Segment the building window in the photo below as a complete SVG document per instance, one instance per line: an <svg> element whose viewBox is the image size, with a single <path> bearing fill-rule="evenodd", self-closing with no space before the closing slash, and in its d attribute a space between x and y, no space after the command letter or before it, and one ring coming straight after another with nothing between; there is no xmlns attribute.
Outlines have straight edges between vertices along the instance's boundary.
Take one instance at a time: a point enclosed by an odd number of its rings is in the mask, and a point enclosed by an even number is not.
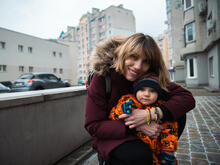
<svg viewBox="0 0 220 165"><path fill-rule="evenodd" d="M33 48L32 47L28 47L28 53L32 53L33 52Z"/></svg>
<svg viewBox="0 0 220 165"><path fill-rule="evenodd" d="M186 25L185 26L185 33L186 43L191 42L195 40L195 23L194 22Z"/></svg>
<svg viewBox="0 0 220 165"><path fill-rule="evenodd" d="M169 60L169 65L171 69L173 66L173 61L171 60Z"/></svg>
<svg viewBox="0 0 220 165"><path fill-rule="evenodd" d="M0 49L5 49L5 44L7 43L0 41Z"/></svg>
<svg viewBox="0 0 220 165"><path fill-rule="evenodd" d="M100 22L104 22L105 18L105 16L103 16L99 18L98 21Z"/></svg>
<svg viewBox="0 0 220 165"><path fill-rule="evenodd" d="M61 74L63 74L63 69L61 67L59 70L60 75Z"/></svg>
<svg viewBox="0 0 220 165"><path fill-rule="evenodd" d="M7 66L5 65L0 65L0 72L6 72Z"/></svg>
<svg viewBox="0 0 220 165"><path fill-rule="evenodd" d="M99 33L99 37L104 37L105 36L105 32L101 32L103 33Z"/></svg>
<svg viewBox="0 0 220 165"><path fill-rule="evenodd" d="M29 72L33 72L34 70L33 66L29 66Z"/></svg>
<svg viewBox="0 0 220 165"><path fill-rule="evenodd" d="M214 77L213 67L214 69L213 60L213 56L209 58L209 73L210 77Z"/></svg>
<svg viewBox="0 0 220 165"><path fill-rule="evenodd" d="M197 61L195 57L187 59L187 72L188 78L196 78L197 76Z"/></svg>
<svg viewBox="0 0 220 165"><path fill-rule="evenodd" d="M56 73L57 71L57 69L55 68L53 68L53 73Z"/></svg>
<svg viewBox="0 0 220 165"><path fill-rule="evenodd" d="M105 25L100 25L99 28L99 30L104 29L105 29Z"/></svg>
<svg viewBox="0 0 220 165"><path fill-rule="evenodd" d="M193 7L193 0L184 0L184 10L186 10L192 7Z"/></svg>
<svg viewBox="0 0 220 165"><path fill-rule="evenodd" d="M19 52L23 52L23 45L18 45L18 50Z"/></svg>
<svg viewBox="0 0 220 165"><path fill-rule="evenodd" d="M53 57L56 57L56 52L54 50L52 54L53 54Z"/></svg>
<svg viewBox="0 0 220 165"><path fill-rule="evenodd" d="M19 72L24 72L24 66L19 66Z"/></svg>
<svg viewBox="0 0 220 165"><path fill-rule="evenodd" d="M94 19L90 21L91 24L95 24L95 19Z"/></svg>
<svg viewBox="0 0 220 165"><path fill-rule="evenodd" d="M91 27L91 32L95 32L96 30L94 26L92 29Z"/></svg>
<svg viewBox="0 0 220 165"><path fill-rule="evenodd" d="M59 56L61 59L62 57L62 53L60 51Z"/></svg>

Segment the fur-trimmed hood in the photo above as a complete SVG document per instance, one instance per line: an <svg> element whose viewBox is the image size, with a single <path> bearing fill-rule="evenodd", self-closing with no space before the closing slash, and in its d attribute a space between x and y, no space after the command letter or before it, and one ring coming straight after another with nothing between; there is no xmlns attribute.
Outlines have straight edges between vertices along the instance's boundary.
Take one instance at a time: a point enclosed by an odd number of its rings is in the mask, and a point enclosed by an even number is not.
<svg viewBox="0 0 220 165"><path fill-rule="evenodd" d="M117 47L118 47L124 42L126 37L118 36L111 38L97 45L94 54L93 52L92 61L92 69L97 73L101 75L105 75L109 72L112 67L114 56L115 58L115 53L114 53Z"/></svg>

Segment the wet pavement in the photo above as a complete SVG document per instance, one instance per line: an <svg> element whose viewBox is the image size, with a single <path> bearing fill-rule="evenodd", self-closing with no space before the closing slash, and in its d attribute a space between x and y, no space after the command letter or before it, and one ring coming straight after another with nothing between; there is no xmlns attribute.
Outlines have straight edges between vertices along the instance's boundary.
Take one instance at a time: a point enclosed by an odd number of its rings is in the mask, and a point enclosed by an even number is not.
<svg viewBox="0 0 220 165"><path fill-rule="evenodd" d="M220 93L216 93L208 92L203 89L189 89L195 97L196 101L196 108L195 108L187 114L187 119L186 126L182 135L178 143L178 150L176 154L177 159L179 165L220 165ZM67 157L61 161L56 164L59 165L98 165L97 155L91 148L91 142L88 142L85 146L78 149L78 154L76 150ZM86 156L80 160L77 160L77 156L84 154L85 156L87 151L87 156Z"/></svg>

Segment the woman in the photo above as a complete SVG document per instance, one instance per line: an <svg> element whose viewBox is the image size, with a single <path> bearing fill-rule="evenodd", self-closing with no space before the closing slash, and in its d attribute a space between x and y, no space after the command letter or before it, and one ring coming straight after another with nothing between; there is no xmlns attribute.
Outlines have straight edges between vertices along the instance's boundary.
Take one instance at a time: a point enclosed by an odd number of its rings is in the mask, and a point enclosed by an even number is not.
<svg viewBox="0 0 220 165"><path fill-rule="evenodd" d="M154 74L159 77L159 83L164 91L163 100L167 100L164 104L158 108L160 115L162 121L176 121L182 119L188 111L194 108L195 104L195 100L190 92L178 85L169 81L168 76L168 72L165 66L160 50L154 40L150 36L138 33L126 38L120 37L116 37L108 40L97 47L94 57L93 68L96 72L88 89L88 93L86 101L85 128L93 138L94 142L93 146L103 158L108 159L109 164L113 165L144 164L152 164L152 154L149 146L140 140L135 135L135 130L141 131L152 138L157 138L160 134L162 128L161 125L154 123L148 126L146 124L146 110L134 110L130 115L126 114L123 114L118 117L123 120L109 120L108 118L110 110L116 105L118 100L123 95L133 93L133 82L138 79L143 75L150 74ZM105 87L105 81L104 76L108 74L111 77L112 88L110 100L106 98Z"/></svg>

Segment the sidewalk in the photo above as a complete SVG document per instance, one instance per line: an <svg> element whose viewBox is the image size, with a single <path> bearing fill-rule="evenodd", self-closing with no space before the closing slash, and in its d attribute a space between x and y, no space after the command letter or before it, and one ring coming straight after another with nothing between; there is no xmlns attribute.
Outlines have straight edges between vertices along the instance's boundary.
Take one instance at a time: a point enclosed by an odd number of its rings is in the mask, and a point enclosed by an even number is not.
<svg viewBox="0 0 220 165"><path fill-rule="evenodd" d="M178 144L178 150L176 155L179 165L215 165L220 164L220 93L214 93L208 92L203 89L189 89L195 97L196 101L196 108L187 114L187 119L186 126ZM86 150L90 149L91 151L87 156L87 157L74 163L73 159L74 160L77 154L73 152L68 157L56 164L59 165L75 165L73 164L82 165L98 165L97 154L91 150L91 143L89 143Z"/></svg>

